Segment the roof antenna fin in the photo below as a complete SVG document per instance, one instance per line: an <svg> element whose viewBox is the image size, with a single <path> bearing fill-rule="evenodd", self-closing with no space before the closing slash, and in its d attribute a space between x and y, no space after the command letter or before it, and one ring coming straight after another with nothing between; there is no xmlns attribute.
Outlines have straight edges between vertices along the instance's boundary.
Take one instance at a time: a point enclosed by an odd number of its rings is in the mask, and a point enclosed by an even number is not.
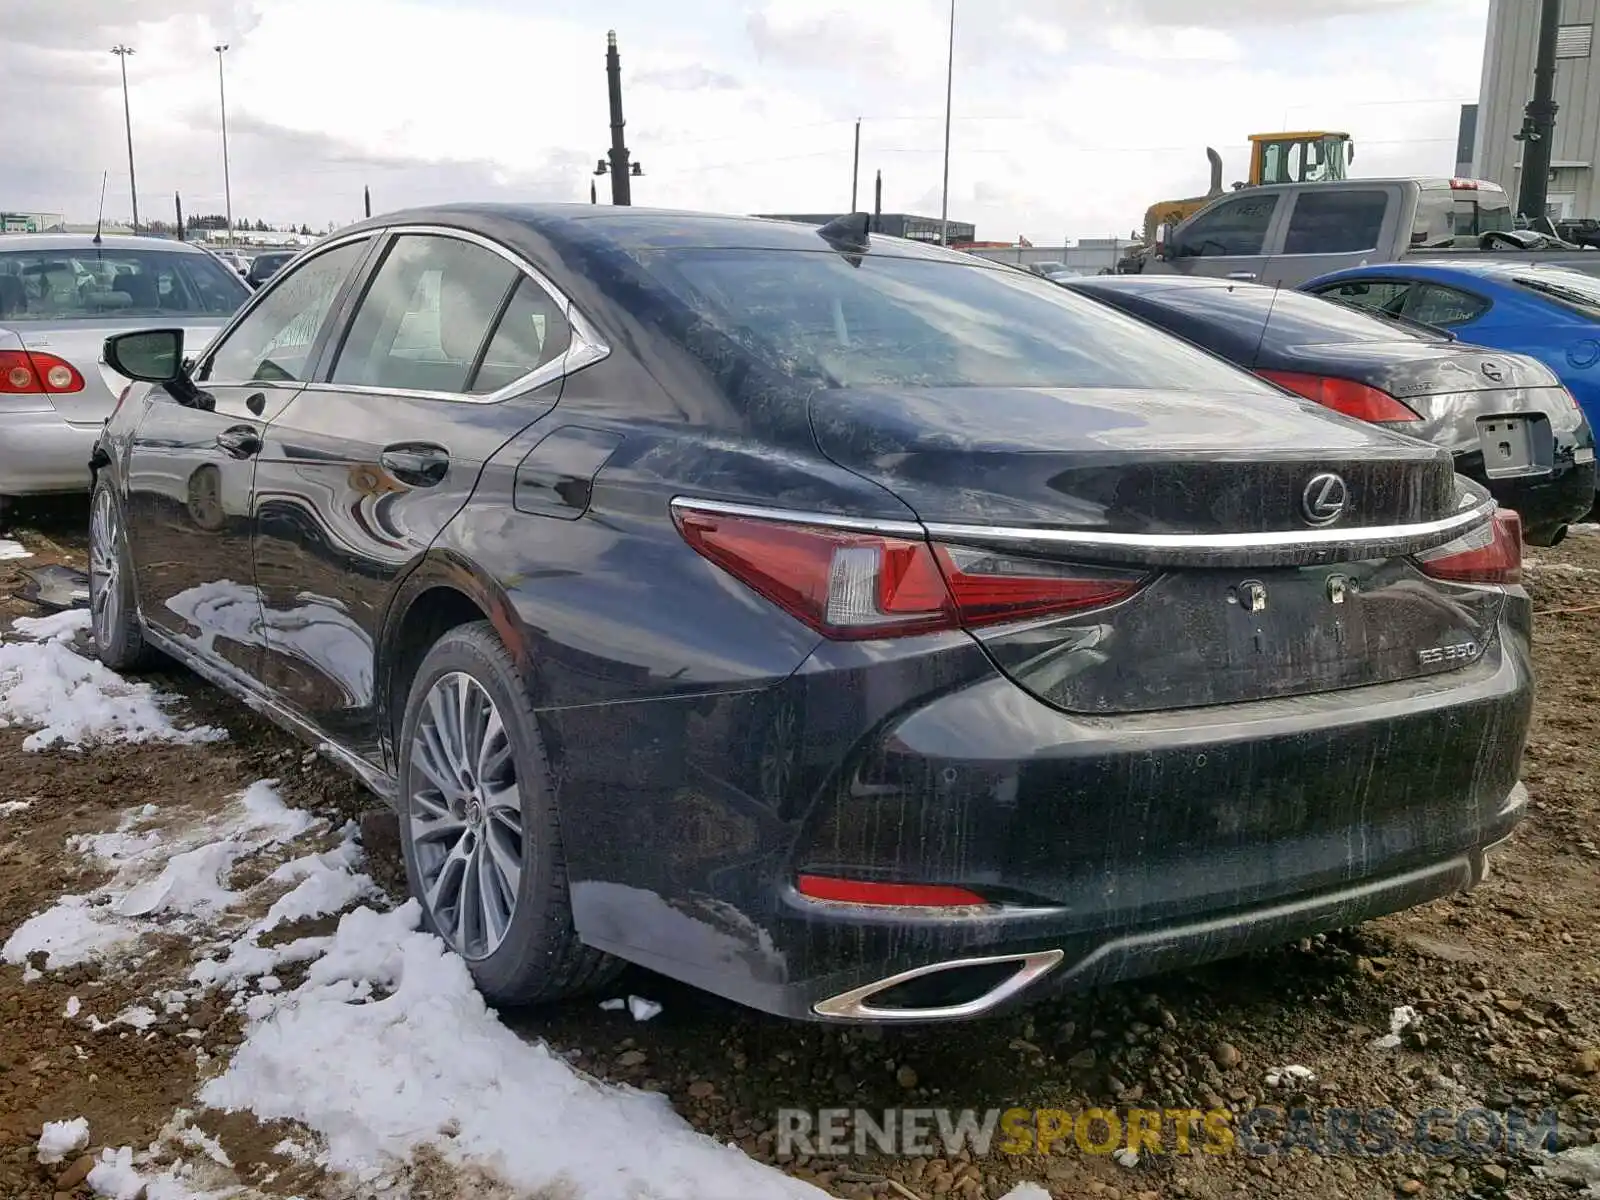
<svg viewBox="0 0 1600 1200"><path fill-rule="evenodd" d="M846 253L860 254L870 249L869 232L870 216L863 212L854 212L836 218L819 228L817 233L833 249Z"/></svg>
<svg viewBox="0 0 1600 1200"><path fill-rule="evenodd" d="M104 202L108 172L103 170L102 186L96 229L92 244L98 246L102 244L102 232Z"/></svg>

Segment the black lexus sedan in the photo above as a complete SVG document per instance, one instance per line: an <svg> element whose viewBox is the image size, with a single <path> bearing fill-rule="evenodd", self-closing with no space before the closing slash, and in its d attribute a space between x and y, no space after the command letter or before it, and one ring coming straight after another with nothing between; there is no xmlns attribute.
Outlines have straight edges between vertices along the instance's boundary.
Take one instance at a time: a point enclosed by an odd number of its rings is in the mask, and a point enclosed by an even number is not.
<svg viewBox="0 0 1600 1200"><path fill-rule="evenodd" d="M1401 318L1389 319L1301 293L1222 279L1173 276L1118 276L1056 281L1120 311L1139 318L1332 409L1430 441L1451 451L1458 471L1485 485L1501 504L1519 513L1527 542L1547 547L1562 540L1570 523L1583 520L1593 506L1596 482L1594 435L1576 400L1550 368L1528 356L1463 345L1446 332Z"/></svg>
<svg viewBox="0 0 1600 1200"><path fill-rule="evenodd" d="M548 1001L602 985L626 959L773 1013L843 1022L968 1018L1039 997L1271 945L1472 887L1525 810L1519 772L1530 712L1529 621L1517 518L1454 470L1449 452L1328 410L1043 279L953 252L869 235L860 217L824 226L595 206L454 206L386 215L331 236L272 279L189 367L177 330L109 338L107 363L133 380L97 445L91 524L92 628L104 663L126 670L163 651L339 759L398 810L409 880L429 926L461 954L493 1003Z"/></svg>

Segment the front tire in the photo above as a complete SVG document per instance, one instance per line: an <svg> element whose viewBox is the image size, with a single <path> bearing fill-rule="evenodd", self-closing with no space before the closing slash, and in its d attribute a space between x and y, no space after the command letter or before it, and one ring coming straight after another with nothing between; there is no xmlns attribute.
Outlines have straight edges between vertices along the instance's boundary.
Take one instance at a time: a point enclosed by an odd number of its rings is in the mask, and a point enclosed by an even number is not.
<svg viewBox="0 0 1600 1200"><path fill-rule="evenodd" d="M142 633L133 584L133 573L120 502L110 482L103 476L98 478L91 502L89 552L89 581L91 624L98 658L106 667L119 671L134 669L147 664L153 656Z"/></svg>
<svg viewBox="0 0 1600 1200"><path fill-rule="evenodd" d="M513 661L486 620L449 630L428 652L412 684L399 739L399 824L408 882L423 911L425 924L465 959L481 993L493 1004L524 1005L566 998L602 985L621 969L621 962L580 942L573 926L565 867L548 766L530 702Z"/></svg>

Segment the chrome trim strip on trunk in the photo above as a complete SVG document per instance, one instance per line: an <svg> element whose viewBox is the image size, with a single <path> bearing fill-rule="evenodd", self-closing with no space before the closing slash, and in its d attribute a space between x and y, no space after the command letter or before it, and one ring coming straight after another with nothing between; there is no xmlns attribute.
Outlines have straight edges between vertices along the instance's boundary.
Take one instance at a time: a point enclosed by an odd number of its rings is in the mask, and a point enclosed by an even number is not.
<svg viewBox="0 0 1600 1200"><path fill-rule="evenodd" d="M1220 534L1144 534L938 522L925 523L789 510L684 497L671 500L672 511L694 511L899 537L924 538L968 544L1030 547L1047 554L1078 550L1094 560L1149 565L1209 565L1266 566L1332 562L1411 555L1443 546L1488 521L1497 507L1493 498L1472 491L1463 494L1464 507L1448 517L1417 524Z"/></svg>
<svg viewBox="0 0 1600 1200"><path fill-rule="evenodd" d="M904 971L818 1002L812 1008L818 1016L843 1020L902 1022L956 1020L980 1015L1022 992L1060 964L1065 954L1060 948L1027 954L992 956L950 960ZM1018 970L1005 981L973 1000L954 1005L916 1009L874 1007L867 1002L871 996L909 981L953 970L1016 962Z"/></svg>

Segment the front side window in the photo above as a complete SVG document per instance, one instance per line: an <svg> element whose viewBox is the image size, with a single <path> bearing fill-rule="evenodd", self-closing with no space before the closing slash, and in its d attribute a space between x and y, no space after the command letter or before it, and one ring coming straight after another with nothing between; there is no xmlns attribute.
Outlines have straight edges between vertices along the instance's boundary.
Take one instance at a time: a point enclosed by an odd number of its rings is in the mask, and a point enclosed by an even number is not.
<svg viewBox="0 0 1600 1200"><path fill-rule="evenodd" d="M1266 237L1279 199L1276 195L1238 197L1202 214L1180 233L1180 240L1173 250L1176 257L1216 256L1249 256L1263 254Z"/></svg>
<svg viewBox="0 0 1600 1200"><path fill-rule="evenodd" d="M523 275L510 261L470 241L439 235L413 234L396 238L357 309L332 374L333 383L398 390L461 394L469 392L492 328Z"/></svg>
<svg viewBox="0 0 1600 1200"><path fill-rule="evenodd" d="M0 318L9 322L122 320L139 317L158 319L230 316L251 294L238 278L208 254L177 251L117 248L111 238L101 247L0 252Z"/></svg>
<svg viewBox="0 0 1600 1200"><path fill-rule="evenodd" d="M1334 300L1357 308L1379 310L1395 313L1401 312L1412 287L1410 283L1401 281L1360 279L1345 281L1316 289L1315 294L1327 299Z"/></svg>
<svg viewBox="0 0 1600 1200"><path fill-rule="evenodd" d="M1060 388L1126 387L1250 393L1262 385L1252 377L1145 324L1029 273L1001 268L869 254L856 264L833 252L707 249L645 252L636 258L652 281L674 301L688 330L714 329L771 371L822 386L857 388L1053 387Z"/></svg>
<svg viewBox="0 0 1600 1200"><path fill-rule="evenodd" d="M1389 196L1383 191L1334 191L1306 191L1297 196L1289 221L1283 252L1287 254L1324 254L1357 252L1374 249L1378 244Z"/></svg>
<svg viewBox="0 0 1600 1200"><path fill-rule="evenodd" d="M200 368L199 380L225 382L308 382L311 367L310 354L318 334L339 291L368 248L367 239L340 245L303 262L300 266L277 277L261 302L221 341Z"/></svg>

